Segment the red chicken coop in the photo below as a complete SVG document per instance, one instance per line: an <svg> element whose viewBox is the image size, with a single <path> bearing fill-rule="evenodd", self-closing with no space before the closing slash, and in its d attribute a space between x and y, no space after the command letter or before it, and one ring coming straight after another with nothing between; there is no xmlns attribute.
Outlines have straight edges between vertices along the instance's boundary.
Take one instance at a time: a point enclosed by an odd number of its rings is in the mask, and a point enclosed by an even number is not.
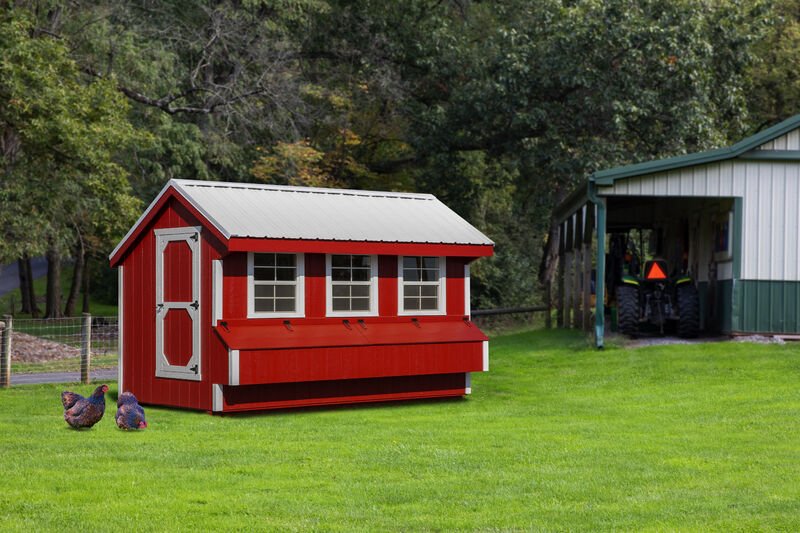
<svg viewBox="0 0 800 533"><path fill-rule="evenodd" d="M432 195L179 180L170 181L110 255L111 266L119 270L120 390L132 391L142 403L223 412L460 396L470 393L470 372L488 371L488 339L470 319L469 266L474 259L493 254L493 242Z"/></svg>

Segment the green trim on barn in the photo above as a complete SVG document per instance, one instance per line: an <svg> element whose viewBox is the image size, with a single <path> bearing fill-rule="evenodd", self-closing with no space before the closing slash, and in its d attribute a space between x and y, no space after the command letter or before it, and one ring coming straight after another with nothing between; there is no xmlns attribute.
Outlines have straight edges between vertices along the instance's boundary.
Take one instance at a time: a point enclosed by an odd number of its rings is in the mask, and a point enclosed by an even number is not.
<svg viewBox="0 0 800 533"><path fill-rule="evenodd" d="M737 333L784 334L800 334L800 281L741 280L737 280L734 298L734 309L738 311L734 318L732 331Z"/></svg>
<svg viewBox="0 0 800 533"><path fill-rule="evenodd" d="M659 172L663 172L691 166L695 166L732 159L742 156L746 158L754 158L752 150L791 131L800 127L800 114L795 116L752 136L746 138L731 146L704 152L695 153L658 160L639 163L596 172L589 179L600 185L612 185L616 180L626 178ZM791 155L787 152L785 160L800 161L800 153Z"/></svg>

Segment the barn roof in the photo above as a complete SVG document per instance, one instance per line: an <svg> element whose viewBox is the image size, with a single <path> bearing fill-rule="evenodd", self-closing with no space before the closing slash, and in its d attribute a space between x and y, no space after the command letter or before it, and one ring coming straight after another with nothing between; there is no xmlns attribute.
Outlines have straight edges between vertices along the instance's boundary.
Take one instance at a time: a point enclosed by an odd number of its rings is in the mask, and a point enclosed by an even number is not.
<svg viewBox="0 0 800 533"><path fill-rule="evenodd" d="M145 220L164 195L170 192L177 193L208 221L223 238L276 239L364 242L493 246L493 242L482 233L432 195L426 194L298 187L244 183L217 182L193 180L170 180L133 227L110 255L112 259Z"/></svg>

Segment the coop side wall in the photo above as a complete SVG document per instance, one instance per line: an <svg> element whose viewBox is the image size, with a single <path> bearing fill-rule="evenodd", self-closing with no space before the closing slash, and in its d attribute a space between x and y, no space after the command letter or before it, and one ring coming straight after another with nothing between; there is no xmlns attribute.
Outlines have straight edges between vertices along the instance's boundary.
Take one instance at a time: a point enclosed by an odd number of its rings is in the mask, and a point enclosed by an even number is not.
<svg viewBox="0 0 800 533"><path fill-rule="evenodd" d="M201 276L200 296L201 344L201 381L191 381L155 377L155 239L153 230L164 228L191 227L203 226L203 222L173 198L160 211L130 249L122 262L124 279L122 300L124 306L122 332L124 359L123 363L124 389L134 393L142 403L206 410L212 410L211 384L222 382L227 372L227 351L218 337L211 329L212 297L211 291L212 261L221 257L222 246L204 226L201 235L200 262Z"/></svg>

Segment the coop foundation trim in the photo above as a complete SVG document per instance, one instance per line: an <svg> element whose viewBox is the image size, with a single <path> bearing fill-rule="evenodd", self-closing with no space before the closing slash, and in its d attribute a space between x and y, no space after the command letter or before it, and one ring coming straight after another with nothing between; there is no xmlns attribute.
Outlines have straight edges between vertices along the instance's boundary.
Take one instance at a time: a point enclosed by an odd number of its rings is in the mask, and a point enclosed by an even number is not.
<svg viewBox="0 0 800 533"><path fill-rule="evenodd" d="M239 350L229 349L229 385L239 385Z"/></svg>
<svg viewBox="0 0 800 533"><path fill-rule="evenodd" d="M471 390L471 373L467 372L466 374L465 372L465 394L469 395L472 391Z"/></svg>
<svg viewBox="0 0 800 533"><path fill-rule="evenodd" d="M223 399L222 384L212 384L212 412L219 412L223 411Z"/></svg>
<svg viewBox="0 0 800 533"><path fill-rule="evenodd" d="M482 346L483 344L483 371L488 371L489 369L489 342L487 341L483 341Z"/></svg>

